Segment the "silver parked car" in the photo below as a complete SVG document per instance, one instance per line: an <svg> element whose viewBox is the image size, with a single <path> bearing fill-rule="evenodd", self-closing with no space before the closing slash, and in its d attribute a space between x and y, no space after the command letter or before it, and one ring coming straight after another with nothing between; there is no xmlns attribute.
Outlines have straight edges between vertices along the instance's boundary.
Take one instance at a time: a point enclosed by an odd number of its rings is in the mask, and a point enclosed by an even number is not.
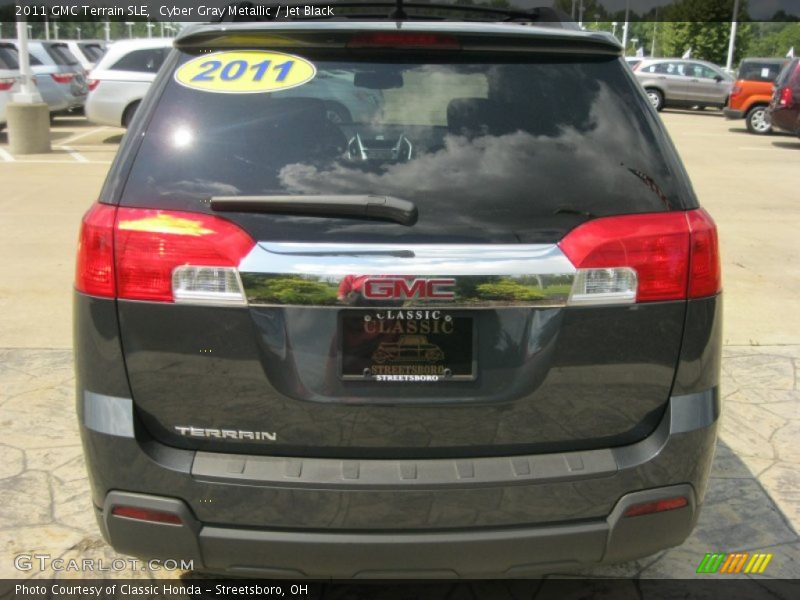
<svg viewBox="0 0 800 600"><path fill-rule="evenodd" d="M0 129L4 128L6 121L6 106L11 100L13 94L19 91L19 85L20 75L14 49L5 44L0 43Z"/></svg>
<svg viewBox="0 0 800 600"><path fill-rule="evenodd" d="M83 107L87 93L86 79L83 68L75 57L71 53L65 43L49 41L31 40L28 44L30 63L35 82L44 102L48 104L51 113L63 112ZM17 53L18 49L16 39L0 41L18 60Z"/></svg>
<svg viewBox="0 0 800 600"><path fill-rule="evenodd" d="M150 87L172 44L172 38L149 38L119 41L109 45L105 53L90 72L88 81L89 95L86 104L86 114L89 121L97 124L127 127L141 101Z"/></svg>
<svg viewBox="0 0 800 600"><path fill-rule="evenodd" d="M676 59L664 58L644 60L634 68L634 72L641 85L643 86L652 105L659 111L666 107L710 107L723 108L726 104L734 81L732 77L719 67L709 62L691 59Z"/></svg>

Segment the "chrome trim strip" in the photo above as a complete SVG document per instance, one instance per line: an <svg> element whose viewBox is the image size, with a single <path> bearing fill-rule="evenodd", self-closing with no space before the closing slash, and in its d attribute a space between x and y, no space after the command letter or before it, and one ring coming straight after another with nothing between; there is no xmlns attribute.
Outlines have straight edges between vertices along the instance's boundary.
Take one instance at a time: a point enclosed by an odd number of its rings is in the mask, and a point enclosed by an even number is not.
<svg viewBox="0 0 800 600"><path fill-rule="evenodd" d="M576 270L556 244L521 245L407 244L381 244L281 243L261 242L240 262L239 271L249 306L285 306L290 305L382 307L403 306L438 306L450 308L491 308L504 306L559 307L565 305L572 285ZM362 297L337 298L340 285L347 276L374 276L384 278L452 278L456 280L454 300L436 300L417 297L367 301Z"/></svg>

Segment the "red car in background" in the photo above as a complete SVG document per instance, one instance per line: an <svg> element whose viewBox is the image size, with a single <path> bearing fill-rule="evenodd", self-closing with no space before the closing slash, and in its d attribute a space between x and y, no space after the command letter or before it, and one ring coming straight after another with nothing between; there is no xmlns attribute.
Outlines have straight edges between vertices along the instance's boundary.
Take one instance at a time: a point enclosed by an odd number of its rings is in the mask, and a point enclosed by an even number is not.
<svg viewBox="0 0 800 600"><path fill-rule="evenodd" d="M774 83L789 59L785 58L749 58L743 60L740 66L737 79L730 94L727 106L723 109L725 116L729 119L745 119L748 132L761 135L771 133L772 127L767 111L773 94Z"/></svg>
<svg viewBox="0 0 800 600"><path fill-rule="evenodd" d="M784 67L776 81L773 96L768 111L768 116L776 128L798 135L800 134L800 58L794 58Z"/></svg>

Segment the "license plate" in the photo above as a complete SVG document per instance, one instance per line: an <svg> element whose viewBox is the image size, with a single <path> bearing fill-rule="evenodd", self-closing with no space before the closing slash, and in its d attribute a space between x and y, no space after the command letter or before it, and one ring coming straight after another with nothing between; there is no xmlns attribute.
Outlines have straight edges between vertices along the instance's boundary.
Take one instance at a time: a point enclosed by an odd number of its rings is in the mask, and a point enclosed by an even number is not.
<svg viewBox="0 0 800 600"><path fill-rule="evenodd" d="M475 358L475 331L472 317L442 310L426 309L389 309L364 311L343 311L340 318L341 342L340 362L342 380L389 382L429 382L474 380L476 371Z"/></svg>

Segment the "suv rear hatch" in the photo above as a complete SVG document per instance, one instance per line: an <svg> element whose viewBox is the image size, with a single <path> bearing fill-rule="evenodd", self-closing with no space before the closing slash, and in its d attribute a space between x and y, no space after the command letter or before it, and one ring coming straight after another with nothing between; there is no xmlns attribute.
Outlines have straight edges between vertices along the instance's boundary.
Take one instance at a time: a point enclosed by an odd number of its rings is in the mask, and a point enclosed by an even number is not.
<svg viewBox="0 0 800 600"><path fill-rule="evenodd" d="M344 27L321 32L296 25L267 30L186 39L168 60L133 130L124 190L110 177L104 200L116 202L116 279L121 337L135 406L143 427L164 443L187 448L272 455L387 457L480 456L606 447L639 441L655 427L668 401L680 348L686 303L689 239L686 209L697 208L693 193L666 134L610 41L585 35L509 26L490 36L466 25L441 31L357 33ZM225 93L226 78L257 77L260 71L274 89L260 93ZM291 69L312 67L311 78L287 90L275 83L291 61ZM248 50L250 54L208 54L210 50Z"/></svg>

